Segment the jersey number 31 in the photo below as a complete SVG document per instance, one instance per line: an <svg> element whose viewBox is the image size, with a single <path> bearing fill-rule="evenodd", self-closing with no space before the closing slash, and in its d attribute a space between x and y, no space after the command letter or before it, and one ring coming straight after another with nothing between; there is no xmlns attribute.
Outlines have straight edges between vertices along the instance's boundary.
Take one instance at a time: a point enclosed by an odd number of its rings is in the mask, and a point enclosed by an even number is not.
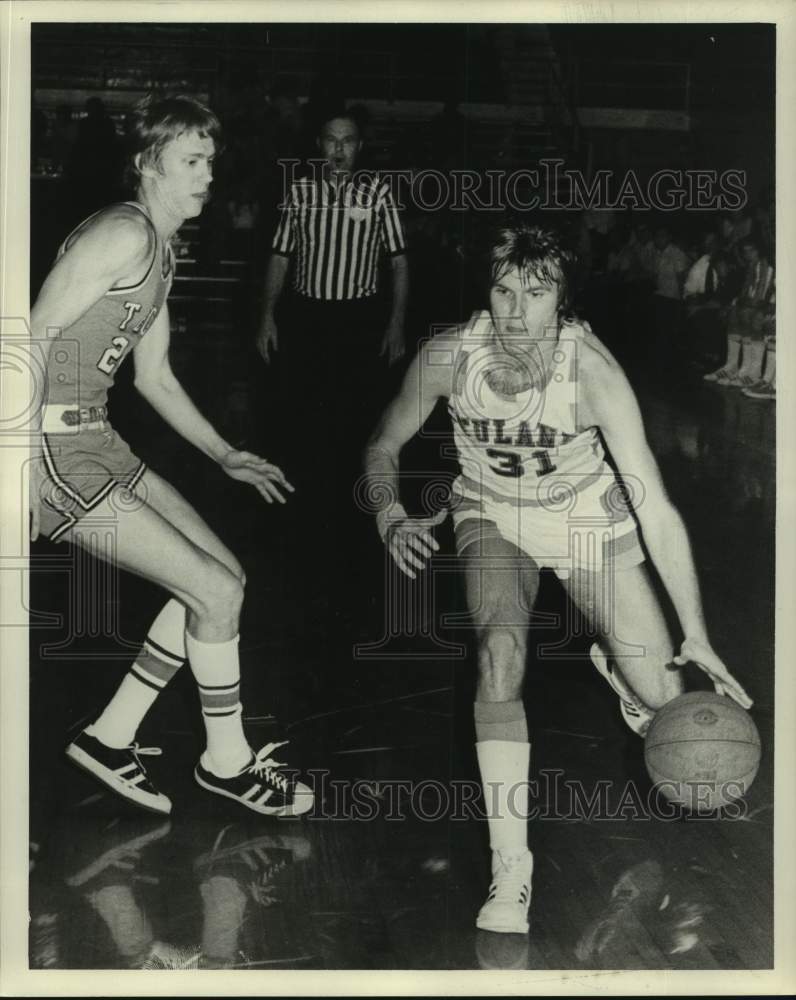
<svg viewBox="0 0 796 1000"><path fill-rule="evenodd" d="M487 449L486 454L491 459L498 459L497 464L489 466L496 474L508 477L517 478L524 476L526 471L518 453L494 449ZM556 467L552 464L547 450L540 450L532 453L532 457L537 463L536 476L540 477L554 471Z"/></svg>

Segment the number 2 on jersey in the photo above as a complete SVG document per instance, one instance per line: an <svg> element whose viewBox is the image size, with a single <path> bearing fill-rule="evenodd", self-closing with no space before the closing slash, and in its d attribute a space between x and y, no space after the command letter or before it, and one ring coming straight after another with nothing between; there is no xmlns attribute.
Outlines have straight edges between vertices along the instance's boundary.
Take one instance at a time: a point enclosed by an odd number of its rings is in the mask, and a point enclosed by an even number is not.
<svg viewBox="0 0 796 1000"><path fill-rule="evenodd" d="M486 453L489 458L498 460L498 464L489 466L496 473L503 476L517 478L525 475L525 467L520 460L520 456L518 453L494 449L487 449ZM538 465L536 472L537 478L554 471L556 467L551 462L548 452L544 450L532 452L532 457L537 461Z"/></svg>
<svg viewBox="0 0 796 1000"><path fill-rule="evenodd" d="M109 375L113 373L119 359L130 342L126 337L120 336L115 336L112 341L112 346L106 349L97 363L97 368L104 373Z"/></svg>

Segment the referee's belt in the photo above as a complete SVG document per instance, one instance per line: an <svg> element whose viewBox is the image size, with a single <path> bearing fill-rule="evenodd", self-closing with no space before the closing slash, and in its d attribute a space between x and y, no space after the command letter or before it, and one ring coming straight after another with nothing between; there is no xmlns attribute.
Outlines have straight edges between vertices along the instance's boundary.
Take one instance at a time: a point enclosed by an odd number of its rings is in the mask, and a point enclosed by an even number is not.
<svg viewBox="0 0 796 1000"><path fill-rule="evenodd" d="M42 431L50 434L77 433L82 429L89 429L103 427L108 421L107 407L103 406L95 406L80 408L62 404L54 404L45 406L42 422Z"/></svg>

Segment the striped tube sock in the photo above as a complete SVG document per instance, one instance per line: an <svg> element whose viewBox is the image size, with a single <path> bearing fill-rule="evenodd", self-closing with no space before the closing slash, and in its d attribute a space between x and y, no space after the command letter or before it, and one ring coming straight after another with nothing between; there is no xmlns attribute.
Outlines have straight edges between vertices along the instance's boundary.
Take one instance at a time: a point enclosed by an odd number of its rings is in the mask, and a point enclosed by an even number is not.
<svg viewBox="0 0 796 1000"><path fill-rule="evenodd" d="M150 629L140 653L109 703L96 721L87 731L107 746L117 748L129 746L134 740L137 729L158 695L185 662L185 607L173 598L163 608Z"/></svg>
<svg viewBox="0 0 796 1000"><path fill-rule="evenodd" d="M522 854L528 847L527 831L529 798L528 789L530 749L525 711L522 700L500 702L475 702L476 750L486 806L491 849L510 854Z"/></svg>
<svg viewBox="0 0 796 1000"><path fill-rule="evenodd" d="M246 740L242 725L242 708L240 700L240 673L238 651L238 637L220 643L203 643L186 631L186 647L191 668L197 683L208 744L202 758L202 766L221 777L230 777L238 773L252 758L252 752Z"/></svg>

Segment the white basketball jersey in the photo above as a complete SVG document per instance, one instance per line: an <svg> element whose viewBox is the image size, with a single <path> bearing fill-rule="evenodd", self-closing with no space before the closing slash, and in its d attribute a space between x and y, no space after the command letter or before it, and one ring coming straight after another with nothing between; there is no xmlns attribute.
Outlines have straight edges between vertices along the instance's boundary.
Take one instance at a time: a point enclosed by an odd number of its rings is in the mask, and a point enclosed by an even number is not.
<svg viewBox="0 0 796 1000"><path fill-rule="evenodd" d="M461 470L460 485L466 493L532 506L540 505L553 483L568 484L578 492L607 471L600 437L596 427L579 428L577 362L583 346L581 327L562 327L551 360L543 363L541 354L532 354L526 372L519 372L520 362L503 351L496 337L489 312L476 312L462 332L453 390L448 403ZM501 391L501 384L514 375L514 381L531 385L514 394Z"/></svg>

